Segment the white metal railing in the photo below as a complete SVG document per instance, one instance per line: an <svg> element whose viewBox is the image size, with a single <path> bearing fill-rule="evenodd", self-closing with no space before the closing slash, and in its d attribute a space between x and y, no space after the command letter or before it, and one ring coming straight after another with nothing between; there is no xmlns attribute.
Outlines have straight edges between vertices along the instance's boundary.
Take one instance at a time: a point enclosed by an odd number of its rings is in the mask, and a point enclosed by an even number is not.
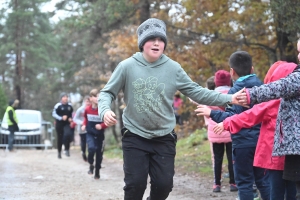
<svg viewBox="0 0 300 200"><path fill-rule="evenodd" d="M53 145L54 138L53 129L51 122L43 122L43 130L38 135L34 135L29 131L25 131L21 130L21 131L15 133L14 138L14 142L13 146L16 147L29 147L44 148L45 150L52 147ZM4 148L8 149L8 139L9 135L8 131L1 131L0 129L0 147L4 147Z"/></svg>

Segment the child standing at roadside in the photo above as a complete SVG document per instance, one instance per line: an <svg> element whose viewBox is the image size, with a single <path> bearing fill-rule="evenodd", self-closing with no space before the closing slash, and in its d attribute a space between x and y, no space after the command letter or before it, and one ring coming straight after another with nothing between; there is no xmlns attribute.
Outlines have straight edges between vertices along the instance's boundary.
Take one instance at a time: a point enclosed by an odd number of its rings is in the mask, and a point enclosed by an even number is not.
<svg viewBox="0 0 300 200"><path fill-rule="evenodd" d="M124 94L124 99L126 106L122 116L124 127L122 130L123 167L125 176L124 200L142 200L147 184L148 174L150 177L151 189L148 199L153 200L163 200L167 198L173 187L174 166L174 162L176 151L176 134L174 130L176 123L174 112L172 106L174 93L178 90L184 95L190 98L200 104L221 106L225 106L228 102L235 103L237 94L232 96L223 94L203 88L191 80L179 64L163 54L167 44L166 25L162 20L151 18L141 24L137 29L138 41L138 46L141 52L136 53L131 57L123 61L117 66L108 82L101 91L98 101L100 120L102 118L106 125L111 126L117 123L116 115L110 108L112 101L116 99L118 93L122 90Z"/></svg>
<svg viewBox="0 0 300 200"><path fill-rule="evenodd" d="M274 137L275 127L280 100L273 100L271 101L262 103L255 105L250 109L240 114L229 117L214 127L214 131L218 134L224 130L224 129L229 131L233 134L235 134L243 128L249 128L256 124L262 123L258 143L256 148L254 161L253 165L257 167L265 168L269 170L270 193L270 198L273 200L284 200L284 198L291 200L295 200L296 190L295 183L282 179L285 156L276 156L272 157L272 152L274 141ZM267 74L265 79L265 83L273 82L288 75L295 69L297 65L293 63L290 63L279 61L272 65Z"/></svg>
<svg viewBox="0 0 300 200"><path fill-rule="evenodd" d="M88 147L88 161L90 165L88 173L92 175L94 172L94 167L95 169L95 173L94 178L96 179L100 179L100 174L101 164L103 159L104 141L105 138L104 133L104 129L107 127L103 122L98 115L98 104L97 99L99 94L99 90L97 89L92 89L90 92L90 98L91 105L85 108L84 116L84 120L82 128L82 130L86 130L87 134L86 136ZM94 164L94 156L96 156L95 163L95 167Z"/></svg>
<svg viewBox="0 0 300 200"><path fill-rule="evenodd" d="M243 129L237 134L231 134L232 141L233 167L234 167L235 181L238 187L239 199L244 200L253 200L254 196L253 191L253 186L254 180L263 200L269 200L270 196L268 174L265 169L256 167L253 166L254 155L260 129L260 124L247 129ZM253 69L252 62L252 58L246 51L237 51L230 56L229 61L231 78L233 79L234 83L232 88L230 89L229 94L235 93L245 87L250 88L254 86L260 86L262 83L256 75L252 73ZM240 106L233 105L232 107L227 107L225 112L210 109L202 106L198 106L198 109L194 110L198 113L197 115L209 116L213 120L218 123L235 114L238 114L246 110L247 108Z"/></svg>
<svg viewBox="0 0 300 200"><path fill-rule="evenodd" d="M223 159L225 152L224 150L226 149L226 154L228 162L229 181L230 187L230 191L236 191L238 190L235 184L233 168L232 159L232 142L230 133L227 131L223 131L219 136L213 132L213 127L217 124L209 117L208 124L208 139L212 144L213 153L214 161L214 180L213 192L221 192L221 181L222 167ZM231 87L231 80L230 73L224 70L220 70L215 73L214 80L215 86L215 90L222 93L227 94ZM224 111L224 107L209 106L210 109L215 110L220 110Z"/></svg>
<svg viewBox="0 0 300 200"><path fill-rule="evenodd" d="M212 76L211 77L207 79L206 84L206 88L208 88L210 90L215 90L216 84L215 86L214 78L216 77ZM204 121L207 128L207 137L209 136L210 128L208 127L210 119L209 117L204 116ZM210 148L211 154L212 166L213 172L214 170L214 156L212 142L210 142ZM194 104L198 105L200 104L198 104L193 101L192 101ZM215 184L215 179L214 182Z"/></svg>
<svg viewBox="0 0 300 200"><path fill-rule="evenodd" d="M240 95L240 103L247 104L259 103L281 98L276 124L274 140L274 144L272 152L273 156L285 156L285 161L283 175L283 179L295 182L297 191L296 199L300 200L300 139L299 141L300 133L299 123L300 115L299 109L300 107L300 69L300 65L298 65L293 72L286 77L274 82L250 89L246 89L246 93ZM300 62L300 38L297 43L298 57Z"/></svg>

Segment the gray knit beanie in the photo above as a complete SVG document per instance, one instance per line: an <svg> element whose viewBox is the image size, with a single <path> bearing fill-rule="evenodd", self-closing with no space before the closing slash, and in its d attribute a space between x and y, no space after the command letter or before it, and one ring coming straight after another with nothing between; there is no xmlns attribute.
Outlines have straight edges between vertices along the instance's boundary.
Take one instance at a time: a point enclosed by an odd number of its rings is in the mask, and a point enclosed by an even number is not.
<svg viewBox="0 0 300 200"><path fill-rule="evenodd" d="M141 52L143 49L143 45L150 39L154 38L159 37L162 39L165 44L165 49L167 45L166 27L165 23L161 20L154 18L149 18L149 19L145 21L139 26L137 30L138 42L138 46Z"/></svg>

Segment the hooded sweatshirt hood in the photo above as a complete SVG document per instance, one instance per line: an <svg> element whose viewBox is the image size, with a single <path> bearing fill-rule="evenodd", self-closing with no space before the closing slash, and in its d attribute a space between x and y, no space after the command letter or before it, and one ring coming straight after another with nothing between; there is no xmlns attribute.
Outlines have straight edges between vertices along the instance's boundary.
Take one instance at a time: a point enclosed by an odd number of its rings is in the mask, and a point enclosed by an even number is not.
<svg viewBox="0 0 300 200"><path fill-rule="evenodd" d="M269 83L270 81L270 79L274 71L278 66L282 64L287 63L286 61L279 61L275 62L274 64L272 64L267 73L265 76L264 80L264 84Z"/></svg>
<svg viewBox="0 0 300 200"><path fill-rule="evenodd" d="M281 62L274 70L270 78L268 83L271 82L278 80L285 77L294 71L294 69L298 66L294 63Z"/></svg>
<svg viewBox="0 0 300 200"><path fill-rule="evenodd" d="M142 52L138 52L134 54L133 54L132 58L136 60L139 64L143 66L154 67L158 67L162 65L167 62L167 61L171 59L164 54L161 55L159 59L152 63L148 62L143 56L143 53Z"/></svg>

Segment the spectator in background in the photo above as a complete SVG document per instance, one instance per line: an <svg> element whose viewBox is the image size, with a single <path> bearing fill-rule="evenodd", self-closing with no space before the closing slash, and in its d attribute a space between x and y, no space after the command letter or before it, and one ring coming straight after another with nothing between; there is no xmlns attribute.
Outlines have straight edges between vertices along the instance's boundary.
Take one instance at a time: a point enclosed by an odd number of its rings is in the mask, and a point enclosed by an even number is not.
<svg viewBox="0 0 300 200"><path fill-rule="evenodd" d="M61 159L61 153L63 142L64 134L71 135L71 129L70 124L72 121L72 117L73 109L72 105L68 102L68 97L67 93L61 93L60 98L60 102L59 102L55 105L52 114L52 116L56 119L55 126L57 134L57 142L58 154L58 158ZM70 149L70 141L65 139L64 144L66 156L70 157L69 147Z"/></svg>
<svg viewBox="0 0 300 200"><path fill-rule="evenodd" d="M215 86L214 78L216 77L212 76L211 77L207 79L206 84L206 88L208 88L210 90L215 90L216 84ZM210 149L211 153L212 167L214 171L214 158L213 149L212 142L210 142ZM206 116L204 116L204 119L205 125L207 128L207 137L208 139L209 131L208 127L209 123L209 120L210 118ZM194 104L198 105L200 104L198 104L194 102L193 102Z"/></svg>
<svg viewBox="0 0 300 200"><path fill-rule="evenodd" d="M223 131L220 135L216 135L213 130L213 127L217 124L210 117L204 116L207 126L207 130L208 140L210 141L211 145L212 156L213 160L214 178L213 192L221 192L221 181L222 167L223 159L225 152L226 148L226 154L228 162L229 181L230 187L230 191L236 191L238 190L235 184L233 168L232 161L232 145L231 136L228 131ZM210 77L206 82L208 89L214 90L222 93L227 94L231 87L232 83L230 73L224 70L218 70L215 74L215 76ZM210 106L206 106L213 110L219 110L224 111L225 109L224 107Z"/></svg>
<svg viewBox="0 0 300 200"><path fill-rule="evenodd" d="M15 99L17 100L13 100L9 101L9 104L6 110L6 114L5 115L7 118L8 129L10 133L8 137L8 149L10 152L13 151L14 135L15 132L19 130L17 117L15 111L19 104L19 100Z"/></svg>
<svg viewBox="0 0 300 200"><path fill-rule="evenodd" d="M230 187L230 191L236 191L238 190L235 184L233 167L232 160L232 142L230 133L227 131L223 131L220 135L216 135L213 130L213 127L217 124L209 117L208 128L208 140L212 143L214 159L214 179L213 192L221 192L221 179L223 159L225 152L226 148L226 154L228 162L229 181ZM224 94L227 94L231 87L231 82L232 84L230 73L224 70L218 70L215 74L214 78L215 86L215 90ZM210 106L211 110L219 110L224 111L225 109L224 107Z"/></svg>
<svg viewBox="0 0 300 200"><path fill-rule="evenodd" d="M90 106L91 102L90 104L89 96L85 96L83 99L82 106L78 108L73 119L73 120L77 125L78 132L80 137L80 141L81 151L82 157L84 161L87 161L86 152L86 130L81 130L81 126L83 125L84 120L84 116L85 108L89 106Z"/></svg>
<svg viewBox="0 0 300 200"><path fill-rule="evenodd" d="M179 109L180 109L183 103L183 100L181 98L180 93L181 92L177 91L174 96L173 103L173 107L176 120L176 124L182 125L182 121L181 116L179 113Z"/></svg>

